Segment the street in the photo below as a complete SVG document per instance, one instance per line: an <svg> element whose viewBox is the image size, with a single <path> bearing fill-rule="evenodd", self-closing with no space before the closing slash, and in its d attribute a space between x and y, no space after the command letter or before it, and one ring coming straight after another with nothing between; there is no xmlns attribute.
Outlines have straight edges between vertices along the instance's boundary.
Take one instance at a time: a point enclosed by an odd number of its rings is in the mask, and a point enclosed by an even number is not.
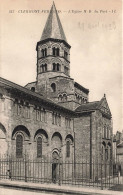
<svg viewBox="0 0 123 195"><path fill-rule="evenodd" d="M39 195L39 193L42 195L54 195L50 193L45 193L41 192L43 193L39 192L27 191L22 190L12 189L4 188L0 187L0 195Z"/></svg>

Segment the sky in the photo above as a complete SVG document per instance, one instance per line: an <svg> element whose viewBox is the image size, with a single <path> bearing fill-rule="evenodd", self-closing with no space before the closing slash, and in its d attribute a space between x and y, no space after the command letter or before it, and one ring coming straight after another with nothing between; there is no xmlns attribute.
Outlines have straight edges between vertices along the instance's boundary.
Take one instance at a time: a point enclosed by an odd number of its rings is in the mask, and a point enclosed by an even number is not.
<svg viewBox="0 0 123 195"><path fill-rule="evenodd" d="M122 70L121 29L121 0L58 0L54 0L68 43L71 45L70 58L70 75L74 80L90 90L89 97L89 102L100 100L105 94L112 114L113 124L113 132L120 131L123 129L122 122ZM28 83L36 80L36 43L40 40L42 32L48 16L47 10L51 8L53 1L49 0L8 0L4 1L0 0L0 67L0 76L11 81L23 86Z"/></svg>

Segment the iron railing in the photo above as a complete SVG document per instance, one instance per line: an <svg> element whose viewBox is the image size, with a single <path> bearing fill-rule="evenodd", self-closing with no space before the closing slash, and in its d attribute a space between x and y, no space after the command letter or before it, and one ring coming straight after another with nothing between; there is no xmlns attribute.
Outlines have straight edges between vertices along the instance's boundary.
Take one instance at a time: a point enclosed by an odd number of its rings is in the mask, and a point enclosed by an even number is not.
<svg viewBox="0 0 123 195"><path fill-rule="evenodd" d="M100 187L101 189L108 188L109 188L117 184L123 184L123 171L118 169L119 165L117 162L114 167L114 165L112 161L103 163L104 162L94 162L92 161L91 163L86 160L81 162L76 162L76 163L69 161L56 160L54 161L39 158L35 159L23 158L18 159L9 157L6 158L2 157L0 159L0 179L20 180L21 181L37 183L53 183L51 182L61 185L67 185Z"/></svg>

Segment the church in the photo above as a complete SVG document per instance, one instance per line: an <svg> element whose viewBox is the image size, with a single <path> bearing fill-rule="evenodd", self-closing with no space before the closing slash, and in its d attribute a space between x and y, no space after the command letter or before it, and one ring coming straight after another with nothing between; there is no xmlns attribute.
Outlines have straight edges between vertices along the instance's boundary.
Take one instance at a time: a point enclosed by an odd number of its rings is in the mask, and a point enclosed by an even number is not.
<svg viewBox="0 0 123 195"><path fill-rule="evenodd" d="M40 39L37 43L36 49L37 55L37 60L36 64L37 68L37 74L36 81L28 84L24 87L0 77L0 153L3 155L12 155L13 158L20 159L27 154L30 158L39 159L61 159L64 161L68 160L72 162L79 161L85 159L89 162L98 161L109 162L112 158L112 118L109 106L108 105L105 94L99 101L89 102L89 90L78 83L74 79L70 77L70 51L71 47L67 41L61 22L54 3L53 3Z"/></svg>

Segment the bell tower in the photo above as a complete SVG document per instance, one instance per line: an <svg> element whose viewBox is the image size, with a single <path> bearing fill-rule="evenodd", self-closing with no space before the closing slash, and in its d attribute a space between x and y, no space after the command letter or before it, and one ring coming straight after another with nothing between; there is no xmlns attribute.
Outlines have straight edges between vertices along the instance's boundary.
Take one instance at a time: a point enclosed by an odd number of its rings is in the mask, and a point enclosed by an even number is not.
<svg viewBox="0 0 123 195"><path fill-rule="evenodd" d="M59 17L54 3L53 3L45 26L40 40L37 44L36 50L37 52L37 86L39 90L44 92L44 88L48 88L46 86L48 83L50 78L58 76L61 76L70 77L70 47L71 47L67 42L65 34L61 23Z"/></svg>
<svg viewBox="0 0 123 195"><path fill-rule="evenodd" d="M60 105L66 108L74 110L77 107L83 103L83 100L87 102L88 100L88 96L89 90L80 85L74 81L75 80L70 77L70 50L71 46L68 43L61 23L54 2L53 4L48 17L40 40L37 44L36 48L37 54L37 75L36 82L28 83L26 86L26 88L30 89L35 92L42 95L47 99L51 100L55 103Z"/></svg>

